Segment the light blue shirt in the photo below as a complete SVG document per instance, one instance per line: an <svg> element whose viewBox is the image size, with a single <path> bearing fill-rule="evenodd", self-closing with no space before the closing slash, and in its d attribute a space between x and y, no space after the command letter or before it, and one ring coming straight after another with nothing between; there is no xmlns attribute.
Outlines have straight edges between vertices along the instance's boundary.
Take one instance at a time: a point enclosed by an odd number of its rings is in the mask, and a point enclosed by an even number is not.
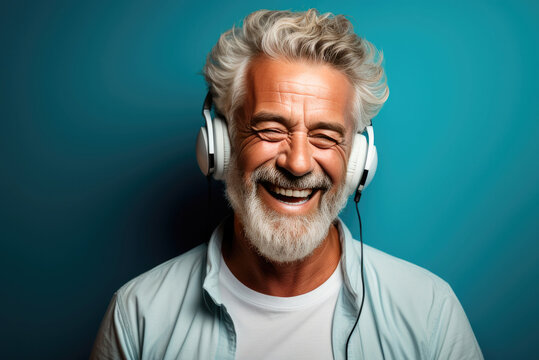
<svg viewBox="0 0 539 360"><path fill-rule="evenodd" d="M164 263L130 281L115 293L102 323L90 359L234 359L237 338L232 320L222 303L219 291L220 251L225 227L222 223L214 232L209 242ZM359 323L353 332L348 349L348 359L483 359L480 349L462 307L448 284L428 271L364 245L365 300ZM344 283L338 298L333 319L332 340L334 359L346 359L346 342L357 318L362 292L360 261L360 243L354 240L345 225L339 219L336 224L339 231L343 251L342 256Z"/></svg>

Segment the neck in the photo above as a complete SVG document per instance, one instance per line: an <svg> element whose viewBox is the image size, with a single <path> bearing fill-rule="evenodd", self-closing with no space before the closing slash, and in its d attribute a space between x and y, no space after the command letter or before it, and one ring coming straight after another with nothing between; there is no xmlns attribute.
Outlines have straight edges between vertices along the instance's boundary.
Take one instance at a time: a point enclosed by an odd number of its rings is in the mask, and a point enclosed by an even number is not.
<svg viewBox="0 0 539 360"><path fill-rule="evenodd" d="M322 284L332 275L340 260L341 250L338 231L335 226L331 225L327 235L319 247L314 250L312 254L303 259L293 262L287 263L271 262L257 253L250 244L244 233L242 225L239 219L235 214L233 236L224 239L222 247L223 257L227 265L236 278L251 289L268 295L286 297L301 295L313 290Z"/></svg>

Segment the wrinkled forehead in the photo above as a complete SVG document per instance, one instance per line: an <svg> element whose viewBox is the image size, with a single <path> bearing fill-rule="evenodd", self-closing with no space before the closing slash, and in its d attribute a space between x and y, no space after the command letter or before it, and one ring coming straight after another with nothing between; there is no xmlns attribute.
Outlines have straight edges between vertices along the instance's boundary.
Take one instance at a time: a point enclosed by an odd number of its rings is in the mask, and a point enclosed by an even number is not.
<svg viewBox="0 0 539 360"><path fill-rule="evenodd" d="M331 89L327 84L318 82L315 78L304 76L304 79L291 79L285 74L278 74L282 76L274 76L272 81L263 81L267 79L264 79L259 72L254 73L260 76L255 75L253 84L257 91L270 93L275 92L290 94L300 94L307 97L311 97L321 99L330 99L334 89Z"/></svg>
<svg viewBox="0 0 539 360"><path fill-rule="evenodd" d="M272 102L284 104L290 103L293 100L302 102L312 110L321 110L327 108L333 108L336 110L342 110L346 111L348 107L344 97L340 96L335 96L335 91L325 85L315 84L311 84L307 82L300 83L286 79L281 81L277 80L272 82L260 81L254 83L254 88L255 100L259 102Z"/></svg>
<svg viewBox="0 0 539 360"><path fill-rule="evenodd" d="M253 61L247 80L249 84L251 101L253 106L270 103L284 105L295 103L304 104L309 111L326 110L333 112L340 113L343 117L348 118L351 112L353 103L353 88L344 74L328 65L322 64L314 64L302 62L289 62L264 58Z"/></svg>

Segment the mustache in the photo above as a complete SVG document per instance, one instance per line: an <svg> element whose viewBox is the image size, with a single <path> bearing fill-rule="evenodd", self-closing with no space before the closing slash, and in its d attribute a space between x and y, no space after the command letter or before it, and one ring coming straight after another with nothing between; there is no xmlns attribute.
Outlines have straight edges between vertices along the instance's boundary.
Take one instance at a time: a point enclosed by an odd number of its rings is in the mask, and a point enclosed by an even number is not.
<svg viewBox="0 0 539 360"><path fill-rule="evenodd" d="M250 179L255 183L258 182L267 182L284 188L305 189L316 189L327 190L333 186L332 182L328 175L321 173L310 173L298 177L271 166L264 167L260 167L253 172Z"/></svg>

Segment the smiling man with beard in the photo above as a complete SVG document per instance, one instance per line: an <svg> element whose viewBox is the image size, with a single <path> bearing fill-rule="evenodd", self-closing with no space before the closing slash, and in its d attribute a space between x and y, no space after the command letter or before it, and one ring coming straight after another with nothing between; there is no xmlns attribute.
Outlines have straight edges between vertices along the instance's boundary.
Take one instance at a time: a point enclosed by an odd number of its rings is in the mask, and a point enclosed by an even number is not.
<svg viewBox="0 0 539 360"><path fill-rule="evenodd" d="M223 34L209 56L204 70L210 92L204 104L206 126L199 135L197 157L204 173L225 180L227 198L234 211L234 217L224 221L214 232L209 242L165 263L130 281L115 294L100 329L91 357L95 359L121 358L138 359L480 359L482 355L462 307L447 283L425 270L376 250L357 242L337 216L351 194L359 196L372 177L376 166L376 159L371 121L387 98L388 93L380 57L372 45L354 34L350 23L344 17L310 11L298 12L260 10L247 16L241 28L234 28ZM211 118L212 101L218 116ZM363 134L364 130L369 134L369 145Z"/></svg>
<svg viewBox="0 0 539 360"><path fill-rule="evenodd" d="M284 267L307 257L327 239L332 223L346 203L348 194L345 187L346 165L351 146L354 123L349 105L353 98L353 89L345 75L325 64L315 64L262 57L252 59L246 78L247 95L240 112L239 119L233 124L233 151L230 169L226 175L226 193L236 215L236 241L230 244L245 243L251 245L264 261L269 260ZM230 256L237 256L238 252L231 249ZM244 258L238 258L238 263L244 262Z"/></svg>

